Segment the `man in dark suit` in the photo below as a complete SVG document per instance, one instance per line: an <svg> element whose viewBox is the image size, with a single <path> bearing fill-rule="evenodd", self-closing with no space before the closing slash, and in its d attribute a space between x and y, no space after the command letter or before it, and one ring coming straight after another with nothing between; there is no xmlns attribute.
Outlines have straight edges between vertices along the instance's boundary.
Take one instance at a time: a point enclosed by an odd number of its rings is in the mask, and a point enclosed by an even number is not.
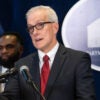
<svg viewBox="0 0 100 100"><path fill-rule="evenodd" d="M18 32L3 32L0 36L0 76L5 73L5 72L11 70L9 69L13 69L14 65L15 62L22 56L23 50L23 41L21 37ZM4 84L6 80L6 78L0 78L0 87L1 87L0 91L1 93L4 89Z"/></svg>
<svg viewBox="0 0 100 100"><path fill-rule="evenodd" d="M31 8L26 15L28 30L34 46L37 48L37 52L30 55L20 60L15 64L17 68L19 68L24 65L29 67L30 73L32 77L32 81L30 82L26 81L22 74L20 73L19 73L14 76L9 77L9 80L6 86L4 93L0 95L0 100L96 100L95 97L94 84L94 80L93 80L91 68L90 69L91 63L90 56L86 53L79 51L73 50L69 48L66 48L57 41L56 35L59 29L58 18L54 10L51 8L47 6L39 6ZM48 63L49 64L49 68L45 69L44 72L48 70L47 81L44 78L44 81L42 76L43 72L43 63L44 63L42 59L44 55L48 55L49 57L49 61L47 61L45 65Z"/></svg>

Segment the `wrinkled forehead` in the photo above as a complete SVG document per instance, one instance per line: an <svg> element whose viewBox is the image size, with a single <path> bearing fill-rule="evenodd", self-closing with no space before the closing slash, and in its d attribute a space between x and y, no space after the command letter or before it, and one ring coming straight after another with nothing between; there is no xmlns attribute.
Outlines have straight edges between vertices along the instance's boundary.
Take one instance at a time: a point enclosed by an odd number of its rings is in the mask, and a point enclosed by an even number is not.
<svg viewBox="0 0 100 100"><path fill-rule="evenodd" d="M45 10L36 10L34 13L34 11L29 13L27 17L27 23L32 22L47 21L48 19L48 15Z"/></svg>

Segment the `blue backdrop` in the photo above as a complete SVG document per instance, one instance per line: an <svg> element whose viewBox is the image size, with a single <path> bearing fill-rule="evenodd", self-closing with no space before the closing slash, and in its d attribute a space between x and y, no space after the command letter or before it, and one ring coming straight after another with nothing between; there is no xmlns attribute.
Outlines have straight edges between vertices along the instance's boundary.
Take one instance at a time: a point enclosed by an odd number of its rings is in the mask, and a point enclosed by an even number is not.
<svg viewBox="0 0 100 100"><path fill-rule="evenodd" d="M0 21L1 25L0 27L1 33L0 33L1 35L3 31L15 31L20 32L20 33L24 40L24 51L23 56L25 56L35 51L35 49L32 44L31 40L29 36L29 34L26 30L26 25L25 14L27 10L33 6L40 5L48 5L55 9L56 13L57 12L59 20L60 26L61 27L62 25L63 20L66 14L69 10L78 0L0 0ZM100 72L99 72L93 70L94 73L95 83L96 92L97 96L97 100L100 100L100 94L99 96L100 88L100 84L99 86L100 82L99 78L100 76ZM59 42L60 41L62 43L61 33L61 29L62 28L60 28L57 36Z"/></svg>

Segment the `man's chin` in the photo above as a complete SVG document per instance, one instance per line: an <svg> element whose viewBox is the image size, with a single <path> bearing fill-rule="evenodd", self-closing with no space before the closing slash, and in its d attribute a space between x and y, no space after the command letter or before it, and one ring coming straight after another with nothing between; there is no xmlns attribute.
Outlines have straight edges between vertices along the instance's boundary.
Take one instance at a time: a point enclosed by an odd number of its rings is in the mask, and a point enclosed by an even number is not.
<svg viewBox="0 0 100 100"><path fill-rule="evenodd" d="M7 62L9 58L7 57L4 57L0 58L0 60L5 61L3 62Z"/></svg>
<svg viewBox="0 0 100 100"><path fill-rule="evenodd" d="M10 68L14 67L12 64L8 63L2 63L2 66L9 69Z"/></svg>
<svg viewBox="0 0 100 100"><path fill-rule="evenodd" d="M2 58L0 59L4 60L8 60L9 58L9 56L2 56Z"/></svg>
<svg viewBox="0 0 100 100"><path fill-rule="evenodd" d="M4 59L0 62L0 66L1 65L4 67L9 67L10 64L8 60L4 60Z"/></svg>

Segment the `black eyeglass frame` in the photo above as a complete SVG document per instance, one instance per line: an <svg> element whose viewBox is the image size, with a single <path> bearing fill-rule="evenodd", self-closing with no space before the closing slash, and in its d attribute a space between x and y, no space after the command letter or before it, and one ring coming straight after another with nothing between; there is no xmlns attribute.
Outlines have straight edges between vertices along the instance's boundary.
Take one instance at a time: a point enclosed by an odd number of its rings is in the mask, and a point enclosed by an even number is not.
<svg viewBox="0 0 100 100"><path fill-rule="evenodd" d="M53 23L55 22L51 22L47 21L49 22L40 22L35 25L31 26L27 28L27 30L31 35L34 31L34 27L35 28L38 30L39 30L43 29L45 24L48 24Z"/></svg>

